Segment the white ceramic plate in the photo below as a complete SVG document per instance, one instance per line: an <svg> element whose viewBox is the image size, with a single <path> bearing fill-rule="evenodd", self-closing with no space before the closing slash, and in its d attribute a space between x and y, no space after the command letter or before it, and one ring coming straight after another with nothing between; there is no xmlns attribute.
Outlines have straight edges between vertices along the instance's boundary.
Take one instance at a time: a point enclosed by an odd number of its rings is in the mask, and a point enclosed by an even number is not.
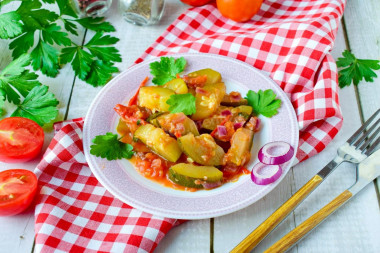
<svg viewBox="0 0 380 253"><path fill-rule="evenodd" d="M110 161L93 156L88 152L93 138L98 135L102 135L108 132L116 132L116 128L119 118L113 109L116 104L121 103L126 104L136 92L139 85L146 76L150 76L149 64L153 61L158 61L158 58L142 62L124 71L107 84L99 93L91 105L84 124L84 151L89 165L92 171L101 184L116 197L122 201L134 207L153 214L171 218L192 219L200 219L214 217L228 214L248 206L262 198L278 185L290 168L291 161L284 167L282 176L274 183L264 186L257 185L252 182L249 175L242 175L237 182L227 183L218 188L210 190L201 190L194 192L181 191L165 187L146 178L139 174L128 160L120 160ZM261 146L272 141L284 141L290 143L296 150L298 145L298 126L294 110L287 96L276 83L260 71L245 63L234 59L222 56L209 54L178 54L172 56L176 58L183 56L187 61L186 73L205 68L211 68L221 73L228 91L240 91L244 97L249 89L256 91L268 89L272 89L282 101L282 105L277 115L271 118L260 117L262 121L262 130L255 135L251 161L247 167L250 171L257 161L257 153Z"/></svg>

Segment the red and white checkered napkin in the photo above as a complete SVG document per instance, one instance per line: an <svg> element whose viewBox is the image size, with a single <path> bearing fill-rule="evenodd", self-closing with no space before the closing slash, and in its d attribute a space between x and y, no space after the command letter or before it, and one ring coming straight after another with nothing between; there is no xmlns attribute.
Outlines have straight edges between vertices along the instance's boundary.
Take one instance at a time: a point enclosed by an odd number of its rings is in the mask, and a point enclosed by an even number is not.
<svg viewBox="0 0 380 253"><path fill-rule="evenodd" d="M319 152L331 141L342 125L342 117L340 112L337 89L337 68L330 54L344 6L344 0L292 1L265 0L258 14L248 23L236 23L221 16L214 5L208 5L191 9L182 14L152 46L138 59L137 63L151 57L183 52L199 52L220 54L236 58L268 73L289 96L296 111L300 128L300 143L297 156L299 162ZM116 199L101 186L89 169L84 158L81 142L83 119L57 124L57 133L36 170L39 177L41 189L36 205L36 252L44 252L53 250L79 252L84 251L123 252L151 252L172 226L176 225L178 221L155 216L134 209Z"/></svg>
<svg viewBox="0 0 380 253"><path fill-rule="evenodd" d="M113 197L97 180L92 174L86 162L83 151L82 138L83 118L56 124L55 127L56 133L43 158L35 171L39 179L40 193L37 198L37 203L35 211L35 229L36 235L35 248L36 252L51 252L55 250L62 252L152 252L159 242L172 227L180 223L173 219L158 217L133 208Z"/></svg>

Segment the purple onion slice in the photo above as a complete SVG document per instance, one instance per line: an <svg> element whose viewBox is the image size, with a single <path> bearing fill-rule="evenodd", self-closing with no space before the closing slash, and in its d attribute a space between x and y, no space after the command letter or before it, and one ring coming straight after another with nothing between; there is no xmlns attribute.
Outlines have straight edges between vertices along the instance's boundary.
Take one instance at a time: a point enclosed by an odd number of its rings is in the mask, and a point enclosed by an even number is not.
<svg viewBox="0 0 380 253"><path fill-rule="evenodd" d="M258 159L259 159L261 163L271 165L279 165L284 163L288 161L293 157L294 153L294 148L288 143L280 141L276 141L278 142L273 142L265 144L259 151L258 154Z"/></svg>
<svg viewBox="0 0 380 253"><path fill-rule="evenodd" d="M278 165L269 165L258 162L253 168L251 172L251 178L253 182L259 185L267 185L274 182L281 176L282 172L282 168Z"/></svg>

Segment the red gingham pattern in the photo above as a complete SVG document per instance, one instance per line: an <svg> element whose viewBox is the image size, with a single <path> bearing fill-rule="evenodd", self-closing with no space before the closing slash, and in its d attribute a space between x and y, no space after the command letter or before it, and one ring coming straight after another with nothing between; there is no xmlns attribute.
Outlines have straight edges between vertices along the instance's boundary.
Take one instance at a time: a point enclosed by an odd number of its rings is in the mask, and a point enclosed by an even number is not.
<svg viewBox="0 0 380 253"><path fill-rule="evenodd" d="M35 172L39 179L40 188L35 211L36 252L51 252L55 250L66 252L152 252L163 237L176 223L175 219L162 218L135 209L115 198L103 188L91 172L85 160L82 143L82 136L83 118L56 124L55 128L57 132Z"/></svg>
<svg viewBox="0 0 380 253"><path fill-rule="evenodd" d="M214 5L208 5L190 9L179 17L135 63L138 63L148 58L176 53L197 52L220 54L241 60L268 73L289 96L297 114L300 131L300 141L297 154L298 163L318 153L334 138L342 124L342 117L339 106L337 87L337 67L329 53L333 45L338 25L343 12L344 0L294 1L265 0L259 12L251 21L244 23L237 23L222 17ZM84 157L82 145L82 136L83 118L55 124L56 134L36 171L40 182L40 193L37 200L35 225L36 235L36 252L50 252L56 250L63 252L152 252L167 232L181 221L154 216L132 208L116 199L101 186L89 169Z"/></svg>

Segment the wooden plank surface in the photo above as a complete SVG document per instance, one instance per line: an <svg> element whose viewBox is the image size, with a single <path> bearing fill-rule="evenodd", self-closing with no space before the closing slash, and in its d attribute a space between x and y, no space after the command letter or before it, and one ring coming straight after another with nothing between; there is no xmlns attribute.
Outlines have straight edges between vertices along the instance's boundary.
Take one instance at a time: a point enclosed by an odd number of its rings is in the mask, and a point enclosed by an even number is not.
<svg viewBox="0 0 380 253"><path fill-rule="evenodd" d="M12 217L0 217L0 252L30 252L33 246L34 238L34 209L32 207L23 213ZM63 120L64 116L66 113L69 99L74 79L74 73L70 66L67 65L60 70L60 74L55 78L50 78L42 75L40 71L36 72L39 76L39 80L41 83L49 86L49 91L54 93L60 104L58 105L59 113L57 120ZM31 161L24 163L17 163L9 164L0 162L0 171L16 168L21 168L31 170L33 170L42 158L43 151L38 157ZM10 50L8 49L9 41L4 40L0 40L0 69L3 69L12 59ZM43 150L46 150L54 134L51 125L44 127L45 134L45 138ZM81 44L84 30L79 32L79 37L71 37L74 42ZM3 12L17 8L18 4L16 3L12 3L4 7ZM8 110L8 115L13 111Z"/></svg>
<svg viewBox="0 0 380 253"><path fill-rule="evenodd" d="M359 58L368 59L375 59L380 60L380 31L379 27L380 23L380 1L376 0L368 0L364 1L356 0L350 0L345 11L345 23L347 30L347 35L351 51ZM380 108L380 78L376 78L373 83L361 83L358 87L358 92L363 118L365 120L369 118L376 110ZM377 190L380 191L380 178L377 178ZM380 71L376 71L377 75L380 76ZM367 29L370 27L374 29Z"/></svg>
<svg viewBox="0 0 380 253"><path fill-rule="evenodd" d="M360 109L365 119L380 106L380 79L376 79L374 84L371 83L359 86L358 92L361 107L358 106L355 89L351 87L340 90L340 100L345 121L342 129L330 145L320 154L295 167L290 171L281 184L264 198L248 208L235 213L214 219L213 244L213 252L227 252L257 226L297 190L334 156L336 148L345 141L360 124ZM371 184L338 211L289 252L376 252L380 247L380 242L377 237L380 233L379 204L376 197L375 185ZM379 59L380 55L380 1L376 0L361 1L357 0L348 0L345 15L347 34L352 51L359 58ZM187 7L177 0L167 0L165 13L162 20L158 25L147 27L138 27L122 21L115 0L107 19L116 26L117 31L114 35L120 38L118 45L124 61L117 65L121 71L131 65L134 61L165 29ZM261 252L336 196L355 181L355 169L348 164L338 168L318 189L267 238L253 252ZM94 88L76 78L70 103L68 104L74 77L71 67L66 65L57 78L40 78L41 82L48 85L60 102L60 120L65 116L68 105L68 119L84 116L94 96L99 92L100 88ZM196 221L191 221L172 229L159 245L156 252L210 252L210 219ZM34 223L33 210L31 209L23 214L8 218L0 218L0 252L29 252L32 248L34 236ZM10 58L7 41L0 40L0 68L4 67ZM340 30L332 53L336 59L346 47L342 30ZM19 167L33 169L41 157L23 164L0 164L0 170ZM45 148L52 136L51 130L47 129Z"/></svg>
<svg viewBox="0 0 380 253"><path fill-rule="evenodd" d="M330 217L296 246L298 252L376 252L376 248L379 248L380 244L376 237L379 233L380 219L375 218L378 213L378 207L376 197L376 193L373 183ZM311 177L335 156L337 148L345 142L361 124L360 120L359 105L356 99L355 88L352 86L339 90L340 103L344 119L343 127L336 137L326 149L320 154L306 161L295 168L295 188L298 189ZM355 182L356 172L354 167L350 164L343 164L337 168L315 192L309 196L301 206L295 210L295 220L297 225L299 224L349 187ZM334 49L331 53L336 60L346 48L344 40L342 25L339 29ZM348 2L349 7L352 2Z"/></svg>
<svg viewBox="0 0 380 253"><path fill-rule="evenodd" d="M371 184L345 206L340 209L289 252L375 252L380 247L380 243L376 238L380 233L379 227L380 223L375 185ZM345 120L341 131L328 147L320 154L294 167L292 178L288 175L278 187L283 187L281 194L288 195L288 187L284 184L290 184L291 194L293 194L335 156L337 148L361 125L360 116L360 106L356 98L355 88L352 86L339 91L342 111ZM294 226L299 224L330 201L355 182L356 171L352 165L345 164L340 167L311 195L281 225L252 252L261 252L291 230ZM214 244L215 252L228 252L250 232L269 216L274 209L286 200L279 202L279 196L268 194L270 208L265 207L261 201L239 212L223 217L215 219ZM336 60L346 48L342 25L338 32L335 46L332 53ZM358 16L349 19L354 23L364 15L371 20L374 13L368 14L359 13L355 5L360 5L358 1L350 1L346 4ZM364 38L367 30L375 30L367 26L360 27ZM374 101L379 101L379 92L375 95L371 94ZM268 212L265 216L260 215L264 210ZM234 219L235 215L243 217Z"/></svg>

